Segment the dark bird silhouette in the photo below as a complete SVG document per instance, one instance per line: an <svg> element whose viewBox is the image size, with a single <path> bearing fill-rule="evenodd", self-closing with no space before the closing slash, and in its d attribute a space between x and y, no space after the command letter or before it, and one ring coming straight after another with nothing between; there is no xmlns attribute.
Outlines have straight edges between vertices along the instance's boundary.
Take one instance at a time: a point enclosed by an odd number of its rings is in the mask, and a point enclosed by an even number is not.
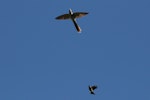
<svg viewBox="0 0 150 100"><path fill-rule="evenodd" d="M73 13L73 12L70 8L69 10L69 14L64 14L57 17L55 18L58 20L62 20L71 19L74 24L76 29L77 29L78 32L81 32L81 28L79 26L76 21L76 18L79 18L84 16L89 13L85 12L77 12Z"/></svg>
<svg viewBox="0 0 150 100"><path fill-rule="evenodd" d="M97 90L97 86L95 85L93 86L88 86L89 88L89 90L91 94L95 94L94 91L96 88Z"/></svg>

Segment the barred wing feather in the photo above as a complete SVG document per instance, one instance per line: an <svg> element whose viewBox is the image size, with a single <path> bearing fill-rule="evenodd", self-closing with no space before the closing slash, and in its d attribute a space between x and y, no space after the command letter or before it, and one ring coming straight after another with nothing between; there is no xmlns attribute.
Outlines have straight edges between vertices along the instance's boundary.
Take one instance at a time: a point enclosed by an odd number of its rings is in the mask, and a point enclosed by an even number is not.
<svg viewBox="0 0 150 100"><path fill-rule="evenodd" d="M63 20L70 19L71 18L70 14L65 14L61 15L55 18L58 20Z"/></svg>
<svg viewBox="0 0 150 100"><path fill-rule="evenodd" d="M74 14L75 18L79 18L84 16L88 14L87 12L75 12Z"/></svg>

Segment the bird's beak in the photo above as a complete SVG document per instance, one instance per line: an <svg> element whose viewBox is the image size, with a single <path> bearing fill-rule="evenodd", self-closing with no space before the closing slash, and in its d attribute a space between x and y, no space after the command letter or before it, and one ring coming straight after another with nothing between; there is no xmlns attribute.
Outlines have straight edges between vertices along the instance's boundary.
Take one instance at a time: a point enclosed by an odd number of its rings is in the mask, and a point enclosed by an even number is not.
<svg viewBox="0 0 150 100"><path fill-rule="evenodd" d="M70 8L69 10L69 14L71 14L72 16L73 12Z"/></svg>

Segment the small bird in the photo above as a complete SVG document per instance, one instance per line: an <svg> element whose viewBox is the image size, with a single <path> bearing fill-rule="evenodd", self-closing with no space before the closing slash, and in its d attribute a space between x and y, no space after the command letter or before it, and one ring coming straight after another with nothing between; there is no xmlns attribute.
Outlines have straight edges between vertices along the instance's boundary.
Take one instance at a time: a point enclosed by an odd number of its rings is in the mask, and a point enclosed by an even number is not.
<svg viewBox="0 0 150 100"><path fill-rule="evenodd" d="M80 32L81 32L81 28L79 26L76 21L76 18L79 18L88 14L87 12L77 12L73 13L73 12L70 8L69 10L69 14L64 14L57 17L55 18L58 20L62 20L71 19L74 24L77 31Z"/></svg>
<svg viewBox="0 0 150 100"><path fill-rule="evenodd" d="M89 90L91 94L95 94L94 91L97 87L96 85L92 86L88 86L89 88Z"/></svg>

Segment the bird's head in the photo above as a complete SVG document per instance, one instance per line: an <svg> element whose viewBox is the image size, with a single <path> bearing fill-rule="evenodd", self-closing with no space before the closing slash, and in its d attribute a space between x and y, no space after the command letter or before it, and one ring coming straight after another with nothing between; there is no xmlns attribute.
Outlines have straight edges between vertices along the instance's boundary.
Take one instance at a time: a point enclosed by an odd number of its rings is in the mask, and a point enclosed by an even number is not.
<svg viewBox="0 0 150 100"><path fill-rule="evenodd" d="M69 14L73 15L73 13L72 9L69 9Z"/></svg>

